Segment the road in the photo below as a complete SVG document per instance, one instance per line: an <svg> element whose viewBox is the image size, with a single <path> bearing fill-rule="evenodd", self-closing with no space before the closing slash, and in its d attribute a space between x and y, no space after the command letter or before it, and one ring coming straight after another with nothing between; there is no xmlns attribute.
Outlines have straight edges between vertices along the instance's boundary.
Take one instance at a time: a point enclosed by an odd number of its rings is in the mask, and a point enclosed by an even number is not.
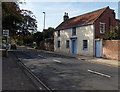
<svg viewBox="0 0 120 92"><path fill-rule="evenodd" d="M116 67L108 66L100 64L88 62L83 60L79 60L75 58L67 56L58 55L53 53L50 53L38 50L32 50L25 48L21 48L21 47L17 49L19 50L13 51L14 55L21 59L24 64L43 82L51 89L54 90L118 90L118 68Z"/></svg>

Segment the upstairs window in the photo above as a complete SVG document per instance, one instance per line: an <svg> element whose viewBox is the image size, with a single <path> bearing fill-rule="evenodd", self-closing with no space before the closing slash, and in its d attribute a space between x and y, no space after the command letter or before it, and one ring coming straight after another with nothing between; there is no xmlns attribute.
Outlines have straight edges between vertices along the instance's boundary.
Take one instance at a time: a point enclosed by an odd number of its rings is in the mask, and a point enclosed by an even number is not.
<svg viewBox="0 0 120 92"><path fill-rule="evenodd" d="M69 40L66 40L66 48L69 48Z"/></svg>
<svg viewBox="0 0 120 92"><path fill-rule="evenodd" d="M88 48L88 41L87 40L83 40L83 50L87 50Z"/></svg>
<svg viewBox="0 0 120 92"><path fill-rule="evenodd" d="M60 48L60 41L58 41L58 48Z"/></svg>
<svg viewBox="0 0 120 92"><path fill-rule="evenodd" d="M60 37L60 30L58 30L58 37Z"/></svg>
<svg viewBox="0 0 120 92"><path fill-rule="evenodd" d="M105 23L100 23L100 33L105 33Z"/></svg>
<svg viewBox="0 0 120 92"><path fill-rule="evenodd" d="M72 29L72 36L76 35L76 27L75 27L73 28Z"/></svg>

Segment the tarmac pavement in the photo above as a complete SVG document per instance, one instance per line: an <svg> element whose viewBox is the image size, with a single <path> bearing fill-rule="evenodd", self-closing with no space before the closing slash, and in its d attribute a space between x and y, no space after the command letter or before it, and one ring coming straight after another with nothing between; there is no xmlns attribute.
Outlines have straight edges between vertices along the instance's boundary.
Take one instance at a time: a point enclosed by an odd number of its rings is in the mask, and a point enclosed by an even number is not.
<svg viewBox="0 0 120 92"><path fill-rule="evenodd" d="M16 61L17 61L17 57L16 59L15 56L13 54L9 53L8 57L4 57L3 55L2 60L2 90L15 90L13 91L18 90L36 90L36 88L34 84L32 82L28 76L26 76L26 74L21 70Z"/></svg>

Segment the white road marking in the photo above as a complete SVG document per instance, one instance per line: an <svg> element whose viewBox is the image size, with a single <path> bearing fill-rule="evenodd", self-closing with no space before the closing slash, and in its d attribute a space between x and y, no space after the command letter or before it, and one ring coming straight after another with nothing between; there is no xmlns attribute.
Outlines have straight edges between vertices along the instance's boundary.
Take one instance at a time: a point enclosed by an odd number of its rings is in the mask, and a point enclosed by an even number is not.
<svg viewBox="0 0 120 92"><path fill-rule="evenodd" d="M54 59L53 61L61 63L61 61Z"/></svg>
<svg viewBox="0 0 120 92"><path fill-rule="evenodd" d="M91 70L88 70L88 72L94 73L102 76L110 78L111 76L101 73Z"/></svg>
<svg viewBox="0 0 120 92"><path fill-rule="evenodd" d="M40 55L37 56L45 58L44 56Z"/></svg>

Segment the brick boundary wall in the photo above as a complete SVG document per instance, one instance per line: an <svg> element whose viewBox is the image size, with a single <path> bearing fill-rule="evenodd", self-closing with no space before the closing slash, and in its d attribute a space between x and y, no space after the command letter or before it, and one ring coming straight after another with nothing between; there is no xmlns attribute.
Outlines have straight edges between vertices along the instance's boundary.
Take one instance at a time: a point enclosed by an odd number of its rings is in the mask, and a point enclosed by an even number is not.
<svg viewBox="0 0 120 92"><path fill-rule="evenodd" d="M103 40L102 45L102 57L105 58L116 60L120 60L120 40Z"/></svg>

